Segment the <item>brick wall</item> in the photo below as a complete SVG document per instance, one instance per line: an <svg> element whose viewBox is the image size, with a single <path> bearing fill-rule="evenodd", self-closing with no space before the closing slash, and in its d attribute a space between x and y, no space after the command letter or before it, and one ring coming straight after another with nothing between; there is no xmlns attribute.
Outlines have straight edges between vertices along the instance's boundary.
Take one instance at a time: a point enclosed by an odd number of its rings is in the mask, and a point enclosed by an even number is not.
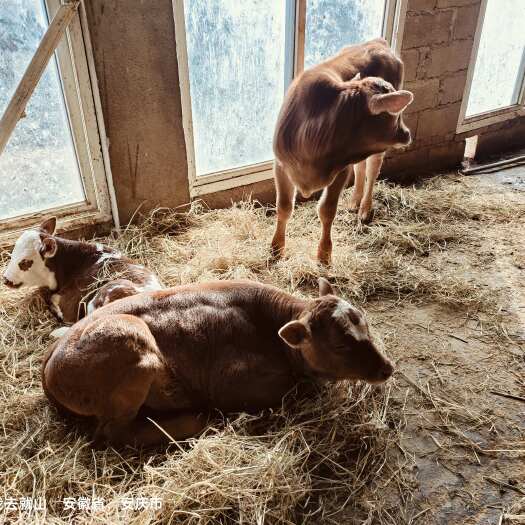
<svg viewBox="0 0 525 525"><path fill-rule="evenodd" d="M384 172L391 178L398 179L412 178L423 170L439 171L459 166L463 157L465 136L480 134L480 152L492 152L498 149L523 144L525 119L521 118L490 126L457 136L456 131L479 12L481 0L408 0L407 12L402 40L402 58L405 64L405 88L411 90L415 96L413 104L407 108L405 119L412 132L414 141L408 149L390 153L386 159ZM505 140L499 140L499 136L505 136Z"/></svg>

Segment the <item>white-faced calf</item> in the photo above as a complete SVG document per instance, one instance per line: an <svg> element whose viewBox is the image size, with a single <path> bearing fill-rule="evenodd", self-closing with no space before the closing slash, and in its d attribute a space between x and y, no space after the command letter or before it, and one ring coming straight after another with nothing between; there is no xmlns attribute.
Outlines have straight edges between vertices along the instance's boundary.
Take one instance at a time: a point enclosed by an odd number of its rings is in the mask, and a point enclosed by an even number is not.
<svg viewBox="0 0 525 525"><path fill-rule="evenodd" d="M44 221L38 228L25 231L18 239L12 252L10 261L3 275L3 283L10 287L35 286L40 288L52 312L64 323L73 323L95 309L119 298L145 291L163 289L155 274L143 266L135 263L115 250L98 244L69 240L54 235L56 226L56 217ZM98 283L104 283L104 276L118 275L119 279L106 277L107 282L98 288Z"/></svg>
<svg viewBox="0 0 525 525"><path fill-rule="evenodd" d="M209 413L216 409L227 412L259 409L279 406L284 396L299 383L306 381L351 379L377 383L387 380L393 372L393 365L374 344L362 313L346 301L336 296L327 281L320 279L320 298L303 300L270 286L248 281L226 281L211 283L200 283L132 296L99 309L73 326L66 335L51 346L44 360L42 372L43 387L49 399L60 409L81 416L95 416L98 421L96 439L121 444L153 444L166 440L166 435L142 416L144 410L156 411L155 421L174 439L185 439L198 433L205 427Z"/></svg>
<svg viewBox="0 0 525 525"><path fill-rule="evenodd" d="M331 228L335 216L340 195L348 180L350 167L354 164L355 182L351 205L362 222L370 220L372 212L372 191L381 167L385 151L389 148L407 146L411 140L411 135L402 118L402 111L414 100L411 92L400 89L403 77L403 64L389 48L385 40L377 39L364 44L345 47L339 54L304 72L291 84L281 108L274 136L275 165L274 170L277 198L277 226L272 242L273 256L282 256L285 247L286 225L292 213L297 189L305 198L320 190L324 190L319 202L318 213L322 226L322 234L318 249L318 259L325 264L330 262L332 249Z"/></svg>

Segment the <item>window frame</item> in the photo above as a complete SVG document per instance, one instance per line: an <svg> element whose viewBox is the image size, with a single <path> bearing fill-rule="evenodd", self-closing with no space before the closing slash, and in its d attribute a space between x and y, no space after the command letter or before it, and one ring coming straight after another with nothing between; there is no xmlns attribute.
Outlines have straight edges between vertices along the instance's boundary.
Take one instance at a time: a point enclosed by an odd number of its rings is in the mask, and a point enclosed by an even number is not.
<svg viewBox="0 0 525 525"><path fill-rule="evenodd" d="M482 33L488 2L488 0L482 0L481 2L475 34L467 72L467 77L457 124L456 133L463 133L475 130L493 124L516 118L516 117L525 116L525 61L522 57L519 74L521 74L521 86L519 89L518 99L517 103L501 108L491 110L467 117L466 115L475 69Z"/></svg>
<svg viewBox="0 0 525 525"><path fill-rule="evenodd" d="M175 40L178 64L179 81L181 96L183 125L186 145L190 197L195 198L212 193L267 180L273 177L273 159L268 161L197 176L196 169L188 59L184 10L184 0L173 0L173 9L175 24ZM304 70L304 62L306 19L307 0L286 0L286 27L293 29L285 32L285 73L288 77L287 89L292 80ZM399 54L401 47L401 37L404 25L408 0L385 0L382 34Z"/></svg>
<svg viewBox="0 0 525 525"><path fill-rule="evenodd" d="M103 120L85 8L81 1L68 27L64 31L56 48L48 63L54 60L57 66L73 144L85 196L85 201L27 213L0 220L0 238L2 244L10 242L23 230L51 215L59 217L61 229L67 230L88 225L112 222L118 227L119 223L115 195L112 182L107 141ZM46 12L49 24L62 5L60 0L43 0Z"/></svg>

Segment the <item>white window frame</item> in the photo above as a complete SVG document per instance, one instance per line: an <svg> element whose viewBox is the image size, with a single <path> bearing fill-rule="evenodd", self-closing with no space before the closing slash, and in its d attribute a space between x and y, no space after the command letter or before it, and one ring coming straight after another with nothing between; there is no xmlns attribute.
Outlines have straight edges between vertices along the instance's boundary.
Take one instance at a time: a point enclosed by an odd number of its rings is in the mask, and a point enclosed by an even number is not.
<svg viewBox="0 0 525 525"><path fill-rule="evenodd" d="M185 135L190 193L191 198L271 179L273 176L273 160L221 171L205 175L197 176L196 170L189 74L184 7L184 0L173 0L173 6L175 25L175 33L182 106L183 126ZM288 77L285 90L293 79L304 70L304 59L306 16L307 0L278 0L286 2L286 20L287 27L294 27L293 36L287 31L285 38L285 73ZM386 0L382 34L389 42L399 54L401 47L401 37L403 30L408 0Z"/></svg>
<svg viewBox="0 0 525 525"><path fill-rule="evenodd" d="M86 201L16 216L0 221L0 239L3 244L16 237L20 231L51 215L57 216L61 229L67 229L100 223L111 222L119 226L116 202L112 181L106 135L103 120L85 8L81 1L75 14L62 35L55 52L48 61L55 60L57 64L74 147ZM54 18L62 4L61 0L44 0L49 22Z"/></svg>
<svg viewBox="0 0 525 525"><path fill-rule="evenodd" d="M461 133L472 131L486 126L518 117L525 116L525 60L522 61L518 75L521 75L521 87L519 88L518 102L503 108L488 111L468 117L466 115L470 93L472 88L472 84L478 53L487 6L489 0L482 0L468 68L466 81L456 132Z"/></svg>

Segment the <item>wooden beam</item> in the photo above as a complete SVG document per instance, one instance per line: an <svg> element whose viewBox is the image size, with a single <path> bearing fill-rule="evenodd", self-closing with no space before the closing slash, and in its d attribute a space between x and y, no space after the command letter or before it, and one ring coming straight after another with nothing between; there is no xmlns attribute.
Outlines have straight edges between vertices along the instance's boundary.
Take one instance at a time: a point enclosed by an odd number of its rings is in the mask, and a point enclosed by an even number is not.
<svg viewBox="0 0 525 525"><path fill-rule="evenodd" d="M284 92L285 94L295 75L295 41L296 33L295 29L296 25L296 14L297 0L286 0L285 5L285 19L284 23L285 39L284 62Z"/></svg>
<svg viewBox="0 0 525 525"><path fill-rule="evenodd" d="M61 6L50 24L29 64L12 97L0 121L0 156L19 120L24 114L26 106L32 95L51 57L55 51L66 29L76 13L80 0L73 0Z"/></svg>
<svg viewBox="0 0 525 525"><path fill-rule="evenodd" d="M295 59L294 70L295 76L299 75L304 70L305 54L305 43L307 0L296 0L295 19Z"/></svg>

